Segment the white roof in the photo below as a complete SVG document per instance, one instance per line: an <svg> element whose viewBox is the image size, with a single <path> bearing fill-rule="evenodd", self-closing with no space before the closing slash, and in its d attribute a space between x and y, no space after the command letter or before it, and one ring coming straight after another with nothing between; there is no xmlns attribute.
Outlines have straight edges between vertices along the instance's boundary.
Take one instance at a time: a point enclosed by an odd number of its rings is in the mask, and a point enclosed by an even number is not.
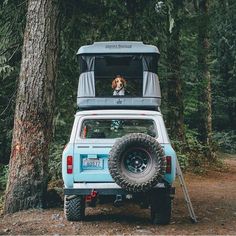
<svg viewBox="0 0 236 236"><path fill-rule="evenodd" d="M80 47L77 53L77 55L82 54L91 54L104 53L102 54L111 53L158 53L159 55L159 51L157 47L152 45L147 45L142 42L134 41L109 41L105 42L95 42L91 45L87 45Z"/></svg>
<svg viewBox="0 0 236 236"><path fill-rule="evenodd" d="M76 116L91 115L125 115L144 115L151 116L155 115L162 116L160 112L156 111L144 110L125 110L115 109L113 110L94 110L78 111L76 114Z"/></svg>

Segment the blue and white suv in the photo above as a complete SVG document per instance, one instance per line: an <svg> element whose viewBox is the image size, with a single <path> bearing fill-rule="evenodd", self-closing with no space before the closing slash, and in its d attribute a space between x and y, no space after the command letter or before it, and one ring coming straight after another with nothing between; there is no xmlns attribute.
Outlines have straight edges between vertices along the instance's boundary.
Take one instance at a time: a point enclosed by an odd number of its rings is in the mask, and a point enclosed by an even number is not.
<svg viewBox="0 0 236 236"><path fill-rule="evenodd" d="M160 93L159 82L154 70L155 58L159 55L159 51L153 46L143 44L139 42L105 42L83 47L79 51L82 67L82 72L80 76L77 101L80 110L76 113L70 140L63 153L62 164L65 197L64 206L65 215L68 220L75 221L84 219L86 205L94 206L101 201L108 200L113 202L116 207L129 200L137 202L143 207L151 207L151 221L156 224L168 224L171 216L171 202L174 192L172 185L175 179L176 172L176 155L170 143L160 109ZM125 70L125 76L129 83L141 83L135 87L134 85L127 88L130 92L127 96L108 96L109 88L104 86L104 96L96 92L97 88L106 82L110 83L109 77L111 72L115 73L119 69ZM131 96L131 91L139 90L135 96ZM141 69L138 74L134 69L141 65ZM151 88L154 84L158 88Z"/></svg>

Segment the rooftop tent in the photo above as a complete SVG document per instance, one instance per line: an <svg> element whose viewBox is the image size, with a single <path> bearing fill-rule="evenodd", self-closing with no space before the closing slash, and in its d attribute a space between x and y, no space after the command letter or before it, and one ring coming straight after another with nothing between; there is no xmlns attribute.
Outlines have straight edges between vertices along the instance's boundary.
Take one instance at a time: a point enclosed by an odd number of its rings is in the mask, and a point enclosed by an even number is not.
<svg viewBox="0 0 236 236"><path fill-rule="evenodd" d="M114 106L123 107L132 107L130 106L142 107L149 106L156 107L160 106L160 100L161 96L160 91L159 82L157 74L157 64L159 56L159 51L155 46L145 45L141 42L100 42L92 45L84 46L80 48L77 54L79 56L80 68L80 74L77 99L77 105L81 108L110 107L114 108ZM127 86L125 90L125 96L114 97L112 96L113 92L111 88L111 82L117 74L124 76L127 82Z"/></svg>

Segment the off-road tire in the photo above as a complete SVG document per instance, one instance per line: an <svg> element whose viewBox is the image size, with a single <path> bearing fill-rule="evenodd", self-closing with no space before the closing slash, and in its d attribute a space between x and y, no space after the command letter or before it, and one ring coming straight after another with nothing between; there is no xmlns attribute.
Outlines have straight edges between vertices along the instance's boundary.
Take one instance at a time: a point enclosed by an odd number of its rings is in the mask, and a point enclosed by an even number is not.
<svg viewBox="0 0 236 236"><path fill-rule="evenodd" d="M150 204L151 210L151 221L153 224L160 225L166 225L170 223L172 207L172 200L170 196L170 193L168 189L164 189L162 190L153 192L152 194L151 192L151 200Z"/></svg>
<svg viewBox="0 0 236 236"><path fill-rule="evenodd" d="M85 215L85 200L83 196L65 196L64 201L64 212L65 216L68 221L79 221L84 219Z"/></svg>
<svg viewBox="0 0 236 236"><path fill-rule="evenodd" d="M116 141L112 148L110 152L110 156L108 161L108 165L110 173L115 182L120 186L129 192L144 192L148 191L154 187L162 178L165 173L166 165L166 159L162 148L160 144L152 137L148 135L139 133L132 133L124 136L120 139Z"/></svg>

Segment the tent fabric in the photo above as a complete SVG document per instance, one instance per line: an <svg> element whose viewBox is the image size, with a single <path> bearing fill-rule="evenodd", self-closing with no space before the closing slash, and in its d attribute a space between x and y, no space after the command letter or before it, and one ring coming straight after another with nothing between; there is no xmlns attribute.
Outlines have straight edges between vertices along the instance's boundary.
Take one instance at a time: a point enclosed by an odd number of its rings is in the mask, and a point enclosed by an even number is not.
<svg viewBox="0 0 236 236"><path fill-rule="evenodd" d="M159 80L157 74L151 72L145 71L143 73L143 97L161 97L161 93L160 89Z"/></svg>
<svg viewBox="0 0 236 236"><path fill-rule="evenodd" d="M153 56L148 55L144 55L142 56L141 56L143 67L143 71L147 71L155 73L157 73L157 55L151 55Z"/></svg>
<svg viewBox="0 0 236 236"><path fill-rule="evenodd" d="M82 73L79 78L78 90L77 97L95 97L95 80L94 71L90 71L88 72Z"/></svg>
<svg viewBox="0 0 236 236"><path fill-rule="evenodd" d="M95 56L94 56L88 55L90 56L81 56L80 61L80 67L81 73L90 71L94 71L95 63Z"/></svg>
<svg viewBox="0 0 236 236"><path fill-rule="evenodd" d="M89 71L94 71L95 69L95 64L96 58L99 58L100 60L103 58L105 63L105 58L109 57L118 58L129 58L132 60L140 60L143 66L143 71L149 71L155 73L157 73L157 63L159 55L160 54L121 54L123 55L115 54L111 54L109 55L86 55L80 56L80 69L81 73ZM119 69L119 65L117 65L117 69Z"/></svg>
<svg viewBox="0 0 236 236"><path fill-rule="evenodd" d="M159 81L157 74L148 71L144 71L143 74L143 97L147 97L160 98L161 96ZM78 92L77 96L80 97L95 97L95 78L94 73L95 72L91 71L90 72L86 72L81 74L79 80L78 88Z"/></svg>

